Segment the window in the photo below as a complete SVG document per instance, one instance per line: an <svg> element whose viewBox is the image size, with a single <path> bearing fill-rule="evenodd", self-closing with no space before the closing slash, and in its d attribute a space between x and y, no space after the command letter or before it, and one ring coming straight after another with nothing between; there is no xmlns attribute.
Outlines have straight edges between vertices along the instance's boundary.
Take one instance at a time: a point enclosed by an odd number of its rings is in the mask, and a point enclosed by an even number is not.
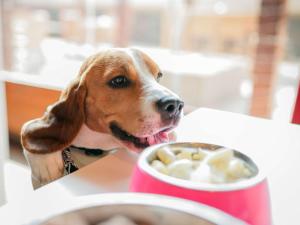
<svg viewBox="0 0 300 225"><path fill-rule="evenodd" d="M271 71L278 76L272 87L275 91L273 109L278 110L277 93L286 93L295 95L299 72L297 61L300 56L300 32L298 28L300 24L300 5L298 0L287 0L287 17L283 17L287 25L282 27L272 26L275 19L263 25L261 16L268 13L277 18L276 10L280 9L275 1L255 0L153 0L119 0L107 1L85 0L54 0L50 1L36 0L3 0L3 41L4 69L19 72L43 76L50 74L58 79L71 79L78 69L83 59L104 47L119 47L136 46L141 48L153 57L168 75L162 79L162 83L172 89L184 98L186 103L198 107L203 106L244 113L249 113L252 96L253 73L258 71L256 63L261 60L257 58L257 46L267 42L277 49L278 55L266 55L268 62L268 57L276 57L269 59L275 62L276 71ZM263 32L272 29L282 29L262 37ZM196 90L191 93L189 85L193 86ZM280 108L293 108L290 102L289 107L285 106ZM286 86L288 91L281 91ZM259 48L270 48L266 45Z"/></svg>

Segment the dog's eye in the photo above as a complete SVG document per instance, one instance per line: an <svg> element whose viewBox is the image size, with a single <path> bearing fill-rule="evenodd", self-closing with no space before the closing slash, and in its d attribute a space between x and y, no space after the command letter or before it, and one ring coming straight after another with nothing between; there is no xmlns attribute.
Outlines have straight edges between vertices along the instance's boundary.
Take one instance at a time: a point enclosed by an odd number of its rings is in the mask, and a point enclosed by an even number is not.
<svg viewBox="0 0 300 225"><path fill-rule="evenodd" d="M128 78L122 75L121 75L119 76L118 76L114 78L108 82L108 85L113 88L125 88L129 86L130 85L130 81L127 79Z"/></svg>
<svg viewBox="0 0 300 225"><path fill-rule="evenodd" d="M158 83L160 80L163 76L163 75L160 71L157 75L157 79Z"/></svg>

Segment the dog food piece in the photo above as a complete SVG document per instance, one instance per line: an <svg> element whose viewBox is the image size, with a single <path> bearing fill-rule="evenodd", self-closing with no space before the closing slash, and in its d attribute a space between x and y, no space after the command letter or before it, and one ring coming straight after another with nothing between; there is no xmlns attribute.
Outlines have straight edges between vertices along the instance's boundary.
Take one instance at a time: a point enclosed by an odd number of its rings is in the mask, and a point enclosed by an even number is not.
<svg viewBox="0 0 300 225"><path fill-rule="evenodd" d="M201 161L199 160L192 160L193 166L194 171L195 170L201 165Z"/></svg>
<svg viewBox="0 0 300 225"><path fill-rule="evenodd" d="M189 179L191 173L193 169L193 163L191 160L185 159L180 159L182 160L178 160L172 163L168 166L169 174L169 175L177 178L188 179Z"/></svg>
<svg viewBox="0 0 300 225"><path fill-rule="evenodd" d="M227 171L229 167L230 162L234 159L234 155L232 150L226 149L222 149L217 151L208 159L208 165L210 166L211 174L211 183L227 183Z"/></svg>
<svg viewBox="0 0 300 225"><path fill-rule="evenodd" d="M157 156L159 160L163 162L163 163L167 165L171 163L176 160L176 157L172 151L168 148L162 148L157 151Z"/></svg>
<svg viewBox="0 0 300 225"><path fill-rule="evenodd" d="M200 148L197 152L192 155L192 159L195 160L203 160L207 155L207 153L206 153L201 149Z"/></svg>
<svg viewBox="0 0 300 225"><path fill-rule="evenodd" d="M171 150L174 154L178 155L177 154L181 153L183 148L176 147L178 148L172 148Z"/></svg>
<svg viewBox="0 0 300 225"><path fill-rule="evenodd" d="M124 216L116 215L118 216L114 216L107 220L99 223L96 225L138 225L130 219Z"/></svg>
<svg viewBox="0 0 300 225"><path fill-rule="evenodd" d="M190 180L197 182L199 182L210 183L211 179L210 167L205 163L201 163L198 168L191 173Z"/></svg>
<svg viewBox="0 0 300 225"><path fill-rule="evenodd" d="M249 177L251 174L250 170L248 169L243 161L239 159L235 159L231 161L229 167L227 171L228 179L232 180L241 179L239 178Z"/></svg>
<svg viewBox="0 0 300 225"><path fill-rule="evenodd" d="M187 151L183 151L178 154L176 156L177 159L187 159L191 160L192 158L192 153Z"/></svg>
<svg viewBox="0 0 300 225"><path fill-rule="evenodd" d="M209 168L211 169L210 178L210 183L227 183L228 180L226 175L226 171L220 170L213 168Z"/></svg>
<svg viewBox="0 0 300 225"><path fill-rule="evenodd" d="M158 160L155 160L151 162L151 166L158 171L164 174L168 174L169 173L167 167L162 162Z"/></svg>
<svg viewBox="0 0 300 225"><path fill-rule="evenodd" d="M192 157L193 160L201 160L202 158L200 154L196 153L197 154L193 154Z"/></svg>
<svg viewBox="0 0 300 225"><path fill-rule="evenodd" d="M228 149L217 150L214 154L212 154L208 160L208 165L209 165L215 170L225 171L229 165L230 161L234 158L234 154L232 150Z"/></svg>

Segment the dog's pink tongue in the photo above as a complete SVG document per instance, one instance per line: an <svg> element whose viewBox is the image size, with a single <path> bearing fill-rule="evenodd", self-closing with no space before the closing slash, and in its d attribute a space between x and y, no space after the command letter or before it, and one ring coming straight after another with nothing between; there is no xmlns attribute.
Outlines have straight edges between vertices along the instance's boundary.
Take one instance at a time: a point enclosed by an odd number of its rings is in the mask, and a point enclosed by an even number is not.
<svg viewBox="0 0 300 225"><path fill-rule="evenodd" d="M149 145L160 144L158 143L168 142L169 140L169 138L167 132L160 132L148 138L148 141Z"/></svg>

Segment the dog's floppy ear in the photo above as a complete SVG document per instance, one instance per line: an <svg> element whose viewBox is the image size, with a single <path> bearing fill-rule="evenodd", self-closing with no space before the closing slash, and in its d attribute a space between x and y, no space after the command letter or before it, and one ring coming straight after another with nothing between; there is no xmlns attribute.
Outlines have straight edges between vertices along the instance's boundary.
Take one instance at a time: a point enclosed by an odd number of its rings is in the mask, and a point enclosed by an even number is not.
<svg viewBox="0 0 300 225"><path fill-rule="evenodd" d="M59 101L48 107L43 117L29 121L23 125L21 132L21 141L24 148L30 152L43 154L62 150L68 146L76 136L85 120L85 103L86 89L85 85L82 81L87 74L92 68L92 64L95 57L89 57L81 67L80 70L79 75L74 82L69 85L69 86L62 94Z"/></svg>
<svg viewBox="0 0 300 225"><path fill-rule="evenodd" d="M74 81L65 91L61 96L59 101L48 107L43 117L25 123L22 128L21 137L22 144L25 149L33 153L48 153L64 149L64 148L70 144L77 134L85 119L84 115L85 85L80 85L80 81Z"/></svg>

